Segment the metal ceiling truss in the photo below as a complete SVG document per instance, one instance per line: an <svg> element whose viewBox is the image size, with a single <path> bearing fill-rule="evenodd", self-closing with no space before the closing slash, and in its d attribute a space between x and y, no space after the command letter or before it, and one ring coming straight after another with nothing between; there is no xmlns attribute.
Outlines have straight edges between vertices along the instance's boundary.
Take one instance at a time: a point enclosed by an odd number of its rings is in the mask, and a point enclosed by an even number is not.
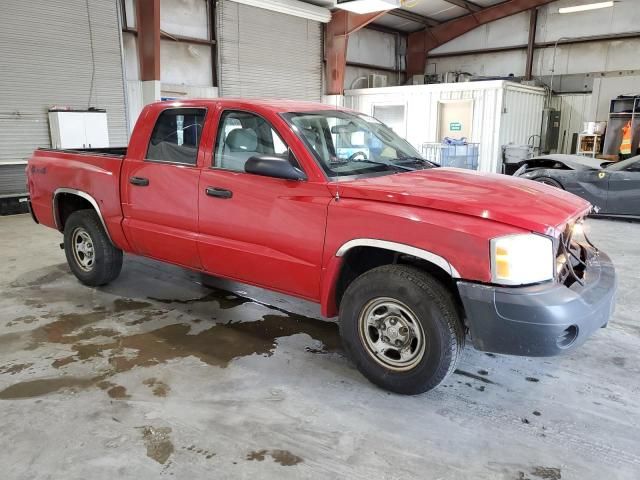
<svg viewBox="0 0 640 480"><path fill-rule="evenodd" d="M360 15L344 10L333 11L332 19L327 25L325 39L325 50L327 94L343 94L348 36L385 15L390 15L424 25L424 29L409 34L407 42L407 72L408 76L425 73L428 53L435 48L460 36L484 24L542 6L555 0L507 0L495 5L484 8L468 0L444 0L448 3L464 8L468 14L442 22L407 10L399 9ZM535 38L531 38L529 43L533 44Z"/></svg>
<svg viewBox="0 0 640 480"><path fill-rule="evenodd" d="M452 40L484 24L510 16L551 3L555 0L508 0L501 3L475 11L463 16L455 18L432 27L428 27L421 31L412 33L408 37L407 60L407 75L420 75L425 73L428 52L439 46ZM450 3L456 3L452 0L445 0ZM467 1L458 3L472 3Z"/></svg>

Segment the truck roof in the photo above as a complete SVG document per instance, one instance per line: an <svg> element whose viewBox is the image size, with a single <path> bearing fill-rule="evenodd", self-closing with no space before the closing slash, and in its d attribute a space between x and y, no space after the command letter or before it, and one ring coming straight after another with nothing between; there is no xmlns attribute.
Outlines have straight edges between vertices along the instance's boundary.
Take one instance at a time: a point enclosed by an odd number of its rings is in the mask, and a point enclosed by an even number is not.
<svg viewBox="0 0 640 480"><path fill-rule="evenodd" d="M277 113L290 112L318 111L323 110L348 110L341 107L336 107L325 103L277 99L262 99L230 98L227 97L223 98L179 99L168 101L156 102L156 105L183 107L198 107L220 105L229 108L243 108L267 110Z"/></svg>

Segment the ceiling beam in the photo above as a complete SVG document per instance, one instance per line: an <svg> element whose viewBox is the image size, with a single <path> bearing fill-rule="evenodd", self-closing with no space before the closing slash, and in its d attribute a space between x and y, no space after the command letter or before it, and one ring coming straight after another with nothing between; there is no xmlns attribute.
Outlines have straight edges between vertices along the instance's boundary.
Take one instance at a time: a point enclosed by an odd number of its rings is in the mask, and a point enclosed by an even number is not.
<svg viewBox="0 0 640 480"><path fill-rule="evenodd" d="M411 33L408 38L407 59L407 75L421 75L425 73L428 52L480 26L493 21L520 13L524 11L550 3L555 0L508 0L501 3L461 17L450 20L434 27L429 27L419 32Z"/></svg>
<svg viewBox="0 0 640 480"><path fill-rule="evenodd" d="M443 0L447 3L458 6L465 9L470 12L477 12L483 9L483 7L472 2L465 0Z"/></svg>
<svg viewBox="0 0 640 480"><path fill-rule="evenodd" d="M430 27L438 26L441 22L431 18L417 14L416 13L401 9L395 9L393 10L387 11L387 14L393 16L417 23Z"/></svg>

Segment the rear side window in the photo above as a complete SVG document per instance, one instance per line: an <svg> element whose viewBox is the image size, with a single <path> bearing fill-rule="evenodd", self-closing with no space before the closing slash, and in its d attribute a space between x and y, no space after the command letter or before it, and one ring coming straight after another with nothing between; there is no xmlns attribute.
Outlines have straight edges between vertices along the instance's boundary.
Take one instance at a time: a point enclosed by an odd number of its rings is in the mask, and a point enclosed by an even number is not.
<svg viewBox="0 0 640 480"><path fill-rule="evenodd" d="M161 113L152 132L147 152L146 159L152 161L190 165L195 165L197 160L197 154L202 132L206 110L193 108L183 109L168 109Z"/></svg>

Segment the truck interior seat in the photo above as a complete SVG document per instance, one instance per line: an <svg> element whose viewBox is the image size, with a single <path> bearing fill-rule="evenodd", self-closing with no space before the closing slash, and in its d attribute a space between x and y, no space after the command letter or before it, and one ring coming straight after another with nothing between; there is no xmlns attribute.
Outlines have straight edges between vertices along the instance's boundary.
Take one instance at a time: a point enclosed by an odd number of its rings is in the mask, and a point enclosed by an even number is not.
<svg viewBox="0 0 640 480"><path fill-rule="evenodd" d="M222 155L220 167L226 169L244 172L244 165L250 157L261 154L258 151L258 137L255 131L250 128L238 128L229 132L225 140Z"/></svg>

